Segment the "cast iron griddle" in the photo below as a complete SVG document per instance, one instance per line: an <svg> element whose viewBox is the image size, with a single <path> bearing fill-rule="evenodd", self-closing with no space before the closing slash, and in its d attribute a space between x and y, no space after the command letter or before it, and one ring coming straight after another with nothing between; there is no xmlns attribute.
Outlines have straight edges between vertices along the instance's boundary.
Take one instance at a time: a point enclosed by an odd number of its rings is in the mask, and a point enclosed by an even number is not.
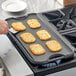
<svg viewBox="0 0 76 76"><path fill-rule="evenodd" d="M66 39L63 39L61 35L53 28L51 23L47 23L46 19L42 18L41 20L40 15L41 14L28 14L30 15L18 18L11 18L7 19L8 23L9 23L9 27L11 28L11 24L14 22L22 22L26 27L26 31L18 32L14 34L10 32L9 32L13 39L15 41L22 51L26 56L31 63L36 64L42 64L55 61L56 60L60 59L69 58L73 56L75 54L73 52L74 50L70 44ZM29 46L30 44L25 43L21 40L20 35L21 34L25 32L29 32L32 33L35 37L36 38L36 42L32 43L33 44L38 43L36 44L41 44L44 48L46 51L47 52L43 55L37 56L32 54L30 50L29 51ZM49 40L56 40L61 44L62 48L63 49L59 52L54 52L56 53L50 52L50 51L46 46L46 44L45 46L46 41L42 41L37 37L36 32L40 30L44 30L43 29L48 31L52 36L53 37ZM41 28L36 29L32 29L27 25L26 21L30 19L36 19L40 22L41 26Z"/></svg>

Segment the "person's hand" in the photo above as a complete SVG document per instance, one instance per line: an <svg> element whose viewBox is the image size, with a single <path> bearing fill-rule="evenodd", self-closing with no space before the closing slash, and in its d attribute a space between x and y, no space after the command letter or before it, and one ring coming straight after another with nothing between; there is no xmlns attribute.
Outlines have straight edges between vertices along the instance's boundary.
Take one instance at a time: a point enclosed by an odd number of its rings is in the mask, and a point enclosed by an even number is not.
<svg viewBox="0 0 76 76"><path fill-rule="evenodd" d="M4 34L8 33L9 30L7 21L1 20L0 21L0 34Z"/></svg>

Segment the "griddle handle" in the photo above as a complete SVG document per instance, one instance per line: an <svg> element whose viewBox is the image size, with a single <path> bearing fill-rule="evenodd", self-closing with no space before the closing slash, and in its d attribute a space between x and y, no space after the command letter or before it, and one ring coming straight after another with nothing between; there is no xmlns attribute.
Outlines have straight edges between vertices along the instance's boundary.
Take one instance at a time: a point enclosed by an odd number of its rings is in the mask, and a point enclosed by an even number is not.
<svg viewBox="0 0 76 76"><path fill-rule="evenodd" d="M51 55L48 60L50 62L51 62L53 58L54 61L61 59L59 58L65 55L61 54L53 54L55 55Z"/></svg>

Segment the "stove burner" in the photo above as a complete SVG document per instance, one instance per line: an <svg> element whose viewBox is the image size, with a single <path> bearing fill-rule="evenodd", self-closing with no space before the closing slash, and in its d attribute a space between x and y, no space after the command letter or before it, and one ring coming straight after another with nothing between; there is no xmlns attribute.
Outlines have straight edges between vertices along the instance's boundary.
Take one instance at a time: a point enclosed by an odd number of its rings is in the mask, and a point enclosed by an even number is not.
<svg viewBox="0 0 76 76"><path fill-rule="evenodd" d="M57 60L57 61L51 63L43 64L45 65L41 65L38 67L47 68L52 67L60 64L61 62L61 60Z"/></svg>

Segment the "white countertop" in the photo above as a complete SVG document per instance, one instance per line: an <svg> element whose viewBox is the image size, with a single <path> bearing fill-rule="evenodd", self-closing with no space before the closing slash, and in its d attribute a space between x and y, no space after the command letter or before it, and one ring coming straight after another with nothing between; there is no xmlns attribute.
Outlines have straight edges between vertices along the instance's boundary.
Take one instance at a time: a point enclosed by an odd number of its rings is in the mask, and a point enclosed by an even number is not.
<svg viewBox="0 0 76 76"><path fill-rule="evenodd" d="M12 76L33 76L33 73L26 63L22 58L20 55L17 51L9 40L6 35L2 35L1 37L0 35L0 43L1 41L0 48L1 46L0 50L5 51L7 50L9 52L5 54L7 55L4 56L2 55L4 62L8 69L11 75Z"/></svg>
<svg viewBox="0 0 76 76"><path fill-rule="evenodd" d="M2 52L1 51L0 56L3 51L4 51L8 52L7 51L9 52L5 54L5 56L2 55L4 62L6 65L11 75L12 76L33 76L33 72L32 71L27 64L23 59L21 56L12 44L9 40L6 35L0 35L0 49ZM5 19L11 17L16 17L25 15L27 13L25 11L21 13L18 13L14 14L6 12L1 9L1 5L0 7L0 19ZM54 74L48 76L67 76L67 75L71 76L73 75L69 73L75 73L76 74L75 72L76 68L74 68L69 70L68 70ZM28 12L27 10L28 13L32 12L36 12L40 11L40 10L45 11L45 10L44 6L43 9L41 6L37 6L42 8L39 9L39 11L36 7L35 9L35 6L38 4L34 3L33 7L30 7L30 9L28 6ZM51 3L53 0L51 0L51 1L50 3L50 0L42 0L46 3L47 2L49 3L45 6L47 7L48 4L50 8L46 9L49 11L51 9L52 11L52 8L58 9L56 8L60 8L63 6L61 6L56 3L55 2L55 6L51 8ZM30 2L35 2L39 2L40 5L40 0L35 1L37 0L33 1L35 0L30 0ZM25 1L29 4L27 5L30 5L29 0L23 0ZM0 0L0 5L3 1L5 0ZM34 7L34 9L31 9L33 8ZM43 5L45 5L44 3ZM74 74L73 76L75 76Z"/></svg>

